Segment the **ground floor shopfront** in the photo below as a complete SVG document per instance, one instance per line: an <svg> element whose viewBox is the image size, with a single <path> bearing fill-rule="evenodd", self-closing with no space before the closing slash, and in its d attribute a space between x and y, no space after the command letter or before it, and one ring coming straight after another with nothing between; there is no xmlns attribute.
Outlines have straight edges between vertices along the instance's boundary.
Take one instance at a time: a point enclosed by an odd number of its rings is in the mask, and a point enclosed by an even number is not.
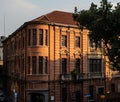
<svg viewBox="0 0 120 102"><path fill-rule="evenodd" d="M17 97L17 102L87 102L88 100L93 101L97 100L97 95L100 94L104 94L105 91L104 82L103 80L98 80L97 83L96 83L89 81L85 81L84 83L80 81L67 81L63 82L59 81L49 82L26 82L28 83L18 81L20 82L15 81L13 85L15 85L14 87L14 89L12 85L11 87L11 91L10 93L13 101L15 98L13 89L17 92L18 96Z"/></svg>
<svg viewBox="0 0 120 102"><path fill-rule="evenodd" d="M108 102L105 100L117 100L114 102L118 102L120 93L120 80L117 78L109 80L107 80L103 78L98 78L100 79L96 79L78 80L66 80L50 81L46 81L42 82L37 80L38 81L29 81L21 80L13 79L15 80L9 79L7 86L7 92L11 98L12 101L16 100L18 102L89 102L98 102L99 99L99 102ZM17 96L14 95L17 93ZM112 102L114 101L109 101Z"/></svg>

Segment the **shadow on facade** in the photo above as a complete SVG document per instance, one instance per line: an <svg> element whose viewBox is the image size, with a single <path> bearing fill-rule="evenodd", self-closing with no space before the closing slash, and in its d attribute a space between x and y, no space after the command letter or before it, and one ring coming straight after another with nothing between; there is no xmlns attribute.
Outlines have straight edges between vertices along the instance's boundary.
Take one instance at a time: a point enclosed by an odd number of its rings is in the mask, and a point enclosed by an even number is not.
<svg viewBox="0 0 120 102"><path fill-rule="evenodd" d="M20 102L27 100L27 102L47 102L51 101L60 102L86 102L88 99L85 95L87 94L91 95L89 97L89 102L98 102L97 100L99 100L99 102L107 102L106 100L116 100L116 102L119 98L119 95L117 94L114 96L112 95L113 91L112 93L113 89L115 94L117 92L115 88L115 86L109 86L110 94L106 94L106 96L103 95L106 93L108 87L108 83L114 83L116 86L117 80L112 79L106 82L107 79L103 70L99 70L96 72L90 72L89 69L88 64L86 68L83 64L84 63L82 57L78 57L74 60L66 60L70 58L63 57L63 59L59 59L54 61L49 61L48 59L47 68L47 73L43 73L39 74L39 71L36 71L37 74L28 74L28 69L26 68L24 73L24 75L22 70L17 70L22 68L16 68L14 69L19 71L17 72L9 72L8 76L7 77L7 91L14 101L14 94L13 89L15 89L16 90L18 94L17 101ZM6 69L10 68L9 67L9 63L12 64L9 61ZM73 74L72 72L76 69L77 72L74 72L74 76L75 75L73 78ZM45 69L45 64L44 66L42 71L46 70ZM88 62L86 63L87 65L88 63ZM87 69L82 69L85 68ZM112 88L112 92L111 90Z"/></svg>

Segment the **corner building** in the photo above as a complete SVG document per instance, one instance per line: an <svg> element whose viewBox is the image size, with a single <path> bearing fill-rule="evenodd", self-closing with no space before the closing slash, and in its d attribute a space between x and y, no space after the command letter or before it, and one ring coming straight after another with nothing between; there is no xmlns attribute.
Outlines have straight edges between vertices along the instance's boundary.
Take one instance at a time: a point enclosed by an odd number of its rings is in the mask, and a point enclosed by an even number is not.
<svg viewBox="0 0 120 102"><path fill-rule="evenodd" d="M120 84L119 76L115 77L115 79L112 79L113 72L108 68L110 64L106 64L106 57L103 56L102 51L102 42L99 48L95 49L94 44L89 44L88 31L85 27L82 29L78 27L76 22L72 19L72 13L65 12L61 11L54 11L44 15L43 15L35 19L25 23L20 27L13 33L3 42L4 52L4 65L7 77L6 93L10 96L13 101L16 99L17 102L89 102L97 102L98 95L103 95L107 92L116 92L120 91ZM17 94L15 97L15 92Z"/></svg>

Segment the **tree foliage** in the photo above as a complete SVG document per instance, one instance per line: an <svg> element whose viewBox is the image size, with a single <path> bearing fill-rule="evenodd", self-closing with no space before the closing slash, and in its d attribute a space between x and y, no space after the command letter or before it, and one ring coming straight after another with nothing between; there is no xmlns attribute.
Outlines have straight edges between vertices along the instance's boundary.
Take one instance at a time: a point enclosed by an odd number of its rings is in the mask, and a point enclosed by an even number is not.
<svg viewBox="0 0 120 102"><path fill-rule="evenodd" d="M114 67L112 68L115 69L120 70L120 6L119 2L114 8L113 5L111 3L106 0L102 0L100 3L100 4L99 8L96 4L92 3L91 4L90 8L87 10L83 10L78 12L76 6L73 16L74 20L78 22L80 26L85 27L90 30L89 35L90 41L95 43L97 48L98 44L98 43L102 41L105 47L104 52L105 52L104 54L108 56L110 64Z"/></svg>

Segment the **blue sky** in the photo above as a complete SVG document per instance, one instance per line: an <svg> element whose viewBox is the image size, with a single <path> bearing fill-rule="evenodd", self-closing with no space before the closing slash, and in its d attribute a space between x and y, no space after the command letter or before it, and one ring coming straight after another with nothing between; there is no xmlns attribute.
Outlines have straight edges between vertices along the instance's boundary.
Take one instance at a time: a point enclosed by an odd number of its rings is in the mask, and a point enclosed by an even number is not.
<svg viewBox="0 0 120 102"><path fill-rule="evenodd" d="M74 8L75 6L78 7L78 10L88 9L90 6L91 2L93 2L98 5L101 0L0 0L0 35L3 35L4 33L4 17L5 19L5 35L7 36L11 34L12 33L23 24L28 21L38 17L42 15L50 12L56 10L60 10L70 12L74 12ZM109 1L115 5L116 3L120 2L119 0L107 0Z"/></svg>

